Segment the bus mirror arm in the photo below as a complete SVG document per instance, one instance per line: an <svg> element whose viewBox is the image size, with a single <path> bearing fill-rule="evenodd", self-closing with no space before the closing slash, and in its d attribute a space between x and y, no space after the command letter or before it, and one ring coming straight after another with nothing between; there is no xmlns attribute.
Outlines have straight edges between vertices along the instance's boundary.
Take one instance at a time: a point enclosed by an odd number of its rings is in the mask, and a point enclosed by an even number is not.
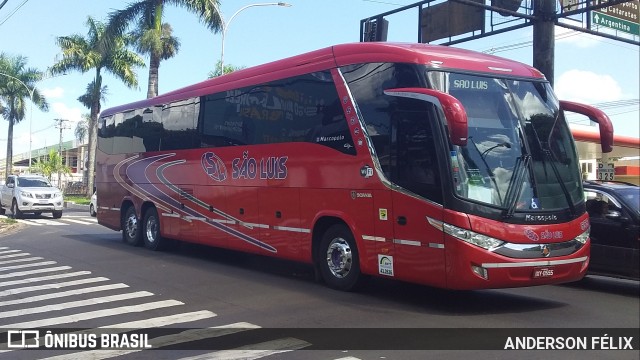
<svg viewBox="0 0 640 360"><path fill-rule="evenodd" d="M468 135L468 121L466 111L460 101L454 97L446 93L434 89L418 88L398 88L394 89L389 89L384 91L385 94L391 96L412 98L432 103L441 108L444 113L448 126L450 141L455 145L462 146L466 146Z"/></svg>
<svg viewBox="0 0 640 360"><path fill-rule="evenodd" d="M560 110L565 111L574 112L586 116L591 120L599 124L600 139L602 152L607 153L611 152L613 148L613 136L614 132L612 123L608 116L601 110L589 105L568 101L560 101Z"/></svg>

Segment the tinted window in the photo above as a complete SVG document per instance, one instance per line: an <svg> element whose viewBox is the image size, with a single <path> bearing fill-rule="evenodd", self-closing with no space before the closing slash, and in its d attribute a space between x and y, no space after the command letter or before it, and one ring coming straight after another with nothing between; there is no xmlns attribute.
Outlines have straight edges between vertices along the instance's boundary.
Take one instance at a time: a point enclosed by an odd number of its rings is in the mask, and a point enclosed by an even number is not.
<svg viewBox="0 0 640 360"><path fill-rule="evenodd" d="M197 127L200 103L198 98L193 98L185 100L173 102L164 106L162 110L162 124L163 130L161 133L160 150L175 150L196 148L200 146L200 142Z"/></svg>
<svg viewBox="0 0 640 360"><path fill-rule="evenodd" d="M319 72L276 81L262 85L243 88L210 95L204 97L204 106L202 147L281 143L286 142L308 142L320 144L348 154L355 154L355 149L330 72Z"/></svg>
<svg viewBox="0 0 640 360"><path fill-rule="evenodd" d="M392 97L384 95L383 91L387 89L420 86L419 77L412 65L387 63L369 63L348 66L341 68L342 73L355 100L366 127L367 132L372 142L381 167L386 176L390 179L390 161L391 117L393 113Z"/></svg>

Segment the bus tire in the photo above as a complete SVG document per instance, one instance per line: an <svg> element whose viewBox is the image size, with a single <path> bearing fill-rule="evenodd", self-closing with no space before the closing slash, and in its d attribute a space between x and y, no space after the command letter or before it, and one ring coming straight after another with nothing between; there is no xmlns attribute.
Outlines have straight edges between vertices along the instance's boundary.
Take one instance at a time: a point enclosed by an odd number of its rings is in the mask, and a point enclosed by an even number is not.
<svg viewBox="0 0 640 360"><path fill-rule="evenodd" d="M356 289L362 277L360 272L358 252L354 238L348 227L342 224L336 224L328 228L322 236L318 258L321 275L327 285L332 288L344 291L351 291Z"/></svg>
<svg viewBox="0 0 640 360"><path fill-rule="evenodd" d="M137 217L134 206L130 206L125 210L125 215L122 220L122 238L124 242L128 244L133 246L137 246L141 245L142 239L140 222Z"/></svg>
<svg viewBox="0 0 640 360"><path fill-rule="evenodd" d="M160 224L158 215L157 211L155 207L151 207L145 212L144 219L142 225L142 235L144 242L145 247L151 250L155 251L162 250L166 248L167 240L162 237L160 233Z"/></svg>

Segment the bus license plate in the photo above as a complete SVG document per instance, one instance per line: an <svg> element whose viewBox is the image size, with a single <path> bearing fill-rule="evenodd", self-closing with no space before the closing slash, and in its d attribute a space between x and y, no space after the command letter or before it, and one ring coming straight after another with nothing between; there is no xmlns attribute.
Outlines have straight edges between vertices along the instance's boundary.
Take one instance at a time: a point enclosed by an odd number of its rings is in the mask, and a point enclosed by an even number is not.
<svg viewBox="0 0 640 360"><path fill-rule="evenodd" d="M554 268L552 267L536 267L538 268L534 268L532 276L534 278L541 278L552 277L554 274Z"/></svg>

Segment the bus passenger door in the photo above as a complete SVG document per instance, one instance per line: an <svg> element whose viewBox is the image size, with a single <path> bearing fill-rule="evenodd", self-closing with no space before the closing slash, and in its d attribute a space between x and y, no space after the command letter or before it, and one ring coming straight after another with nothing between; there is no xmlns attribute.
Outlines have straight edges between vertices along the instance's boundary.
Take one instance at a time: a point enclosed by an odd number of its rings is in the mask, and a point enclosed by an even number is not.
<svg viewBox="0 0 640 360"><path fill-rule="evenodd" d="M394 232L393 244L394 248L393 264L397 276L407 280L439 287L446 285L445 264L444 234L429 223L428 218L441 221L443 217L442 196L442 187L436 149L436 137L433 129L435 120L426 103L411 99L399 99L399 111L395 111L392 123L391 180L400 187L392 192L393 211L390 217L393 222Z"/></svg>

